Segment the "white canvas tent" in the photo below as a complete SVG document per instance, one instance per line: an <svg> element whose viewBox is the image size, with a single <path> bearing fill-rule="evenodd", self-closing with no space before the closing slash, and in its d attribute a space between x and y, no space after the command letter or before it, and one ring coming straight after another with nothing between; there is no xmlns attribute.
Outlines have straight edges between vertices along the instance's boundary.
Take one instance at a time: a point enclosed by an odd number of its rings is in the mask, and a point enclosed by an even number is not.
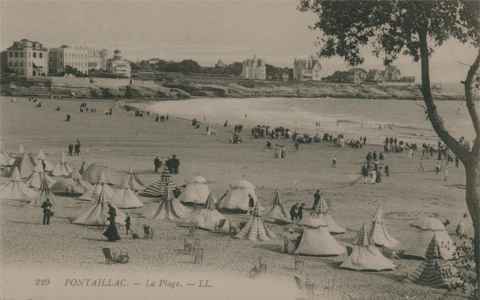
<svg viewBox="0 0 480 300"><path fill-rule="evenodd" d="M0 150L0 166L10 166L14 164L15 163L15 159L11 157L10 156L3 148L1 149Z"/></svg>
<svg viewBox="0 0 480 300"><path fill-rule="evenodd" d="M114 194L114 190L107 184L105 173L102 172L99 177L98 182L93 188L89 190L85 193L81 195L78 199L88 201L94 201L99 198L98 197L101 191L102 193L103 191L103 196L105 200L111 202L113 198Z"/></svg>
<svg viewBox="0 0 480 300"><path fill-rule="evenodd" d="M140 191L144 189L145 187L143 183L139 178L132 168L130 168L127 175L127 181L129 186L131 190L136 191Z"/></svg>
<svg viewBox="0 0 480 300"><path fill-rule="evenodd" d="M168 189L166 196L161 198L159 205L151 219L158 220L181 221L190 218L191 210L183 205L178 199L174 197L172 189Z"/></svg>
<svg viewBox="0 0 480 300"><path fill-rule="evenodd" d="M425 250L431 241L434 234L440 246L440 253L442 258L447 260L452 259L456 250L456 246L455 245L441 221L435 218L421 218L411 225L416 228L413 234L410 235L410 239L405 242L404 251L402 255L407 257L423 259L425 258Z"/></svg>
<svg viewBox="0 0 480 300"><path fill-rule="evenodd" d="M31 156L24 152L21 156L17 157L14 164L14 168L18 168L19 176L22 178L26 178L30 176L32 174L35 167L35 163L31 157Z"/></svg>
<svg viewBox="0 0 480 300"><path fill-rule="evenodd" d="M47 198L49 199L53 206L55 206L57 201L53 193L50 189L47 182L45 175L44 173L42 176L41 174L41 184L40 186L39 193L37 193L35 197L33 197L29 204L30 206L39 207L40 207Z"/></svg>
<svg viewBox="0 0 480 300"><path fill-rule="evenodd" d="M42 149L40 149L38 154L36 158L36 164L41 164L43 167L44 171L49 172L53 171L54 170L54 166L51 162L47 160L46 156Z"/></svg>
<svg viewBox="0 0 480 300"><path fill-rule="evenodd" d="M114 184L114 182L112 178L114 173L109 167L97 164L98 163L92 163L83 171L82 175L84 180L85 180L92 184L96 184L102 182L109 184Z"/></svg>
<svg viewBox="0 0 480 300"><path fill-rule="evenodd" d="M105 191L101 190L98 196L93 205L80 214L72 223L82 225L103 226L108 224L108 201L104 197L104 192ZM126 217L124 213L113 205L114 204L110 203L116 210L116 223L124 225Z"/></svg>
<svg viewBox="0 0 480 300"><path fill-rule="evenodd" d="M448 288L455 287L459 281L459 274L457 269L449 261L442 259L441 249L441 245L435 232L425 252L425 261L419 265L415 273L410 276L410 277L415 283L435 288Z"/></svg>
<svg viewBox="0 0 480 300"><path fill-rule="evenodd" d="M263 216L264 220L269 222L281 224L286 224L290 223L290 220L283 205L280 200L279 192L275 190L273 198L273 205L271 209Z"/></svg>
<svg viewBox="0 0 480 300"><path fill-rule="evenodd" d="M29 188L27 186L21 179L19 173L18 168L15 167L10 177L8 182L0 186L0 199L5 200L29 200L36 196L37 193Z"/></svg>
<svg viewBox="0 0 480 300"><path fill-rule="evenodd" d="M44 179L45 180L48 187L50 188L55 184L56 180L52 178L47 174L45 173L41 164L37 164L34 169L33 173L27 178L26 183L29 187L37 189L40 189L42 180Z"/></svg>
<svg viewBox="0 0 480 300"><path fill-rule="evenodd" d="M121 187L117 189L115 189L113 194L112 201L115 206L119 208L125 208L123 209L134 208L143 207L143 203L139 200L135 193L130 189L128 178L125 178L125 179Z"/></svg>
<svg viewBox="0 0 480 300"><path fill-rule="evenodd" d="M234 238L243 239L247 239L251 241L255 241L260 242L265 241L269 241L276 238L275 233L268 228L263 221L263 220L259 213L259 209L257 204L254 209L248 222L244 226L237 234Z"/></svg>
<svg viewBox="0 0 480 300"><path fill-rule="evenodd" d="M63 177L69 176L72 172L72 168L65 158L65 155L62 151L61 159L55 166L52 172L52 175L55 176L65 176Z"/></svg>
<svg viewBox="0 0 480 300"><path fill-rule="evenodd" d="M360 271L376 271L393 270L395 267L394 263L383 255L379 249L375 246L368 235L367 226L363 225L357 236L357 240L355 245L353 246L352 251L348 257L343 262L340 267L342 268Z"/></svg>
<svg viewBox="0 0 480 300"><path fill-rule="evenodd" d="M345 228L337 224L329 212L329 208L325 199L321 198L319 203L318 212L323 216L324 220L327 224L329 232L332 234L342 234L346 232Z"/></svg>
<svg viewBox="0 0 480 300"><path fill-rule="evenodd" d="M179 198L183 203L187 203L201 205L205 204L210 194L210 191L207 180L201 176L196 176L186 184L186 188L182 193Z"/></svg>
<svg viewBox="0 0 480 300"><path fill-rule="evenodd" d="M195 209L192 213L191 222L199 228L211 231L221 232L228 233L230 230L230 221L216 209L215 205L215 201L214 196L210 194L207 198L206 202L205 207Z"/></svg>
<svg viewBox="0 0 480 300"><path fill-rule="evenodd" d="M245 180L241 180L231 183L228 191L219 201L218 208L222 210L238 211L245 212L249 210L249 195L251 195L254 201L254 205L257 206L258 200L255 191L255 186L251 183ZM261 207L258 208L261 210Z"/></svg>
<svg viewBox="0 0 480 300"><path fill-rule="evenodd" d="M378 208L373 220L371 229L370 234L371 239L374 244L378 246L383 247L390 249L396 249L400 246L400 242L391 236L387 230L383 216L383 211L382 207L378 207Z"/></svg>
<svg viewBox="0 0 480 300"><path fill-rule="evenodd" d="M321 222L318 222L318 227L316 228L305 226L303 229L303 233L301 234L300 241L294 253L299 255L322 256L337 256L345 253L346 251L345 247L336 241L334 237L329 232L327 223L325 221Z"/></svg>
<svg viewBox="0 0 480 300"><path fill-rule="evenodd" d="M85 194L90 191L93 190L93 186L89 183L83 180L81 176L75 168L73 170L70 176L66 178L61 178L51 187L52 191L56 194L60 194L72 196L79 196ZM87 197L92 200L91 196Z"/></svg>

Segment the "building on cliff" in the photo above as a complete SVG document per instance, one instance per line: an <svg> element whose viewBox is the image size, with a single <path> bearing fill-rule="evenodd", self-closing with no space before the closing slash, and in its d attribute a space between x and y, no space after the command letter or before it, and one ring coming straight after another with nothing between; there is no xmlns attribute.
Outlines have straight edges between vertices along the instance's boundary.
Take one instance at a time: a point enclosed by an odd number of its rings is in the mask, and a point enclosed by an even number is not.
<svg viewBox="0 0 480 300"><path fill-rule="evenodd" d="M131 77L131 67L130 62L122 58L121 51L117 49L117 50L114 51L114 55L113 58L107 60L107 72L115 76L129 78Z"/></svg>
<svg viewBox="0 0 480 300"><path fill-rule="evenodd" d="M48 49L38 42L25 39L19 41L15 41L3 54L2 63L2 68L5 73L14 75L18 77L27 78L46 77L48 74Z"/></svg>
<svg viewBox="0 0 480 300"><path fill-rule="evenodd" d="M266 66L265 62L261 59L254 56L253 58L244 60L242 63L242 70L241 77L247 79L261 80L265 80L266 78Z"/></svg>
<svg viewBox="0 0 480 300"><path fill-rule="evenodd" d="M318 81L322 80L322 72L321 74L322 69L321 65L319 61L313 57L309 57L306 59L295 59L293 65L293 76L294 80L301 81L307 81L309 80Z"/></svg>

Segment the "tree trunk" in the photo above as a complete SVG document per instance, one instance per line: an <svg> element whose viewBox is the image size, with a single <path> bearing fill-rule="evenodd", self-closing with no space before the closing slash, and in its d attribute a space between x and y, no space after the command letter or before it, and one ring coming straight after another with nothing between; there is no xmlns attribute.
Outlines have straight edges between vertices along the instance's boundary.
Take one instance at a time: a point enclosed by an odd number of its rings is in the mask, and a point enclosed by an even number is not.
<svg viewBox="0 0 480 300"><path fill-rule="evenodd" d="M465 166L466 178L466 202L472 219L474 232L474 258L476 266L476 299L480 299L480 155L477 154L476 156L472 156L470 160L466 162Z"/></svg>

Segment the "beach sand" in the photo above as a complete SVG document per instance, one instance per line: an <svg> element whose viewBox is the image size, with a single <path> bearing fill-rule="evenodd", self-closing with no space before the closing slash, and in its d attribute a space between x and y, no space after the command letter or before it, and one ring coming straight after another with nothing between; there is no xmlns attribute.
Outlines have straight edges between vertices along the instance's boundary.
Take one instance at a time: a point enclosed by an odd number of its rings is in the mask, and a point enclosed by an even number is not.
<svg viewBox="0 0 480 300"><path fill-rule="evenodd" d="M265 140L250 139L248 127L243 133L244 143L235 145L228 144L232 129L217 125L217 136L206 136L204 127L194 130L188 121L170 116L170 121L155 123L152 116L138 117L115 106L111 118L101 112L115 105L112 101L88 101L89 105L97 107L97 113L79 113L79 101L43 100L43 108L36 108L24 98L13 103L3 97L0 101L1 141L7 151L16 152L22 143L27 151L35 154L42 148L50 161L56 163L69 144L79 138L82 144L82 157L67 158L78 169L82 162L105 164L120 172L133 168L147 185L160 176L152 172L154 156L166 157L175 154L181 159L180 173L173 180L180 185L193 176L200 175L211 181L210 187L217 196L223 194L230 182L244 178L256 185L258 197L265 208L270 206L274 189L279 189L281 199L287 209L295 202L302 201L311 208L314 190L319 188L326 198L336 221L347 228L347 233L336 237L340 242L351 243L363 223L369 224L378 205L383 205L386 223L391 234L402 242L409 240L413 230L409 224L418 217L435 214L452 222L449 228L452 232L465 210L464 190L457 187L464 184L463 168L450 167L449 179L447 183L433 173L435 160L424 161L426 173L417 172L418 161L412 161L404 154L386 154L386 161L391 171L391 177L383 177L383 183L376 185L365 185L358 181L360 165L368 151L382 151L380 147L371 145L359 150L320 144L303 145L297 153L292 144L284 140L277 141L288 146L287 160L275 160L272 152L264 149ZM179 278L188 274L202 274L213 279L215 287L208 292L196 291L193 296L215 299L236 299L241 291L247 293L261 289L277 293L282 290L276 280L293 284L293 257L280 252L282 240L258 244L204 231L196 233L206 251L204 265L194 265L185 257L177 256L174 250L182 248L187 230L168 222L149 220L158 204L151 199L140 197L145 204L143 208L129 210L138 232L143 223L152 224L156 235L154 240L131 240L122 233L122 240L113 244L104 241L101 229L70 224L70 220L92 203L57 196L58 202L51 226L41 226L41 209L28 207L17 201L1 201L1 256L4 297L15 299L70 299L69 294L82 299L98 299L99 295L121 299L191 299L192 294L181 295L170 291L130 287L124 291L103 289L100 295L85 289L63 288L63 279L97 272L106 276L126 276L132 278L170 276ZM404 281L405 276L414 271L420 262L413 260L394 260L399 267L394 271L376 273L356 272L338 269L342 258L305 257L306 271L317 285L319 299L387 299L461 299L459 292L431 289ZM105 266L101 252L102 247L127 250L132 260L128 265ZM268 266L265 282L247 279L247 274L260 255ZM30 288L38 271L44 276L58 278L56 285L46 289ZM228 215L235 224L248 219L243 215ZM259 292L247 298L269 299ZM337 167L332 169L330 165L333 156L337 157ZM284 227L269 225L279 235ZM64 122L66 112L72 116L71 122ZM59 295L51 294L58 287ZM58 104L61 112L54 111Z"/></svg>

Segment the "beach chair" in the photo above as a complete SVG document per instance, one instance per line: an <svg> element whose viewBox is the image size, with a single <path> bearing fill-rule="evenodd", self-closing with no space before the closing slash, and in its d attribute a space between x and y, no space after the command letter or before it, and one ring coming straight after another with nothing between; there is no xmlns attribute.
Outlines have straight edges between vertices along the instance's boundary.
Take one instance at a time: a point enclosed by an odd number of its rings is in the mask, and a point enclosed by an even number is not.
<svg viewBox="0 0 480 300"><path fill-rule="evenodd" d="M303 271L305 266L305 262L299 255L295 255L294 258L294 270L299 271Z"/></svg>
<svg viewBox="0 0 480 300"><path fill-rule="evenodd" d="M203 248L194 248L192 252L193 252L193 263L196 264L203 264L204 250Z"/></svg>
<svg viewBox="0 0 480 300"><path fill-rule="evenodd" d="M102 248L102 251L104 255L105 259L105 264L110 264L114 263L114 262L111 250L110 248Z"/></svg>
<svg viewBox="0 0 480 300"><path fill-rule="evenodd" d="M110 264L119 263L124 264L129 262L129 257L128 252L124 250L120 250L120 252L117 256L115 253L114 254L110 248L102 248L102 251L104 255L106 264Z"/></svg>

